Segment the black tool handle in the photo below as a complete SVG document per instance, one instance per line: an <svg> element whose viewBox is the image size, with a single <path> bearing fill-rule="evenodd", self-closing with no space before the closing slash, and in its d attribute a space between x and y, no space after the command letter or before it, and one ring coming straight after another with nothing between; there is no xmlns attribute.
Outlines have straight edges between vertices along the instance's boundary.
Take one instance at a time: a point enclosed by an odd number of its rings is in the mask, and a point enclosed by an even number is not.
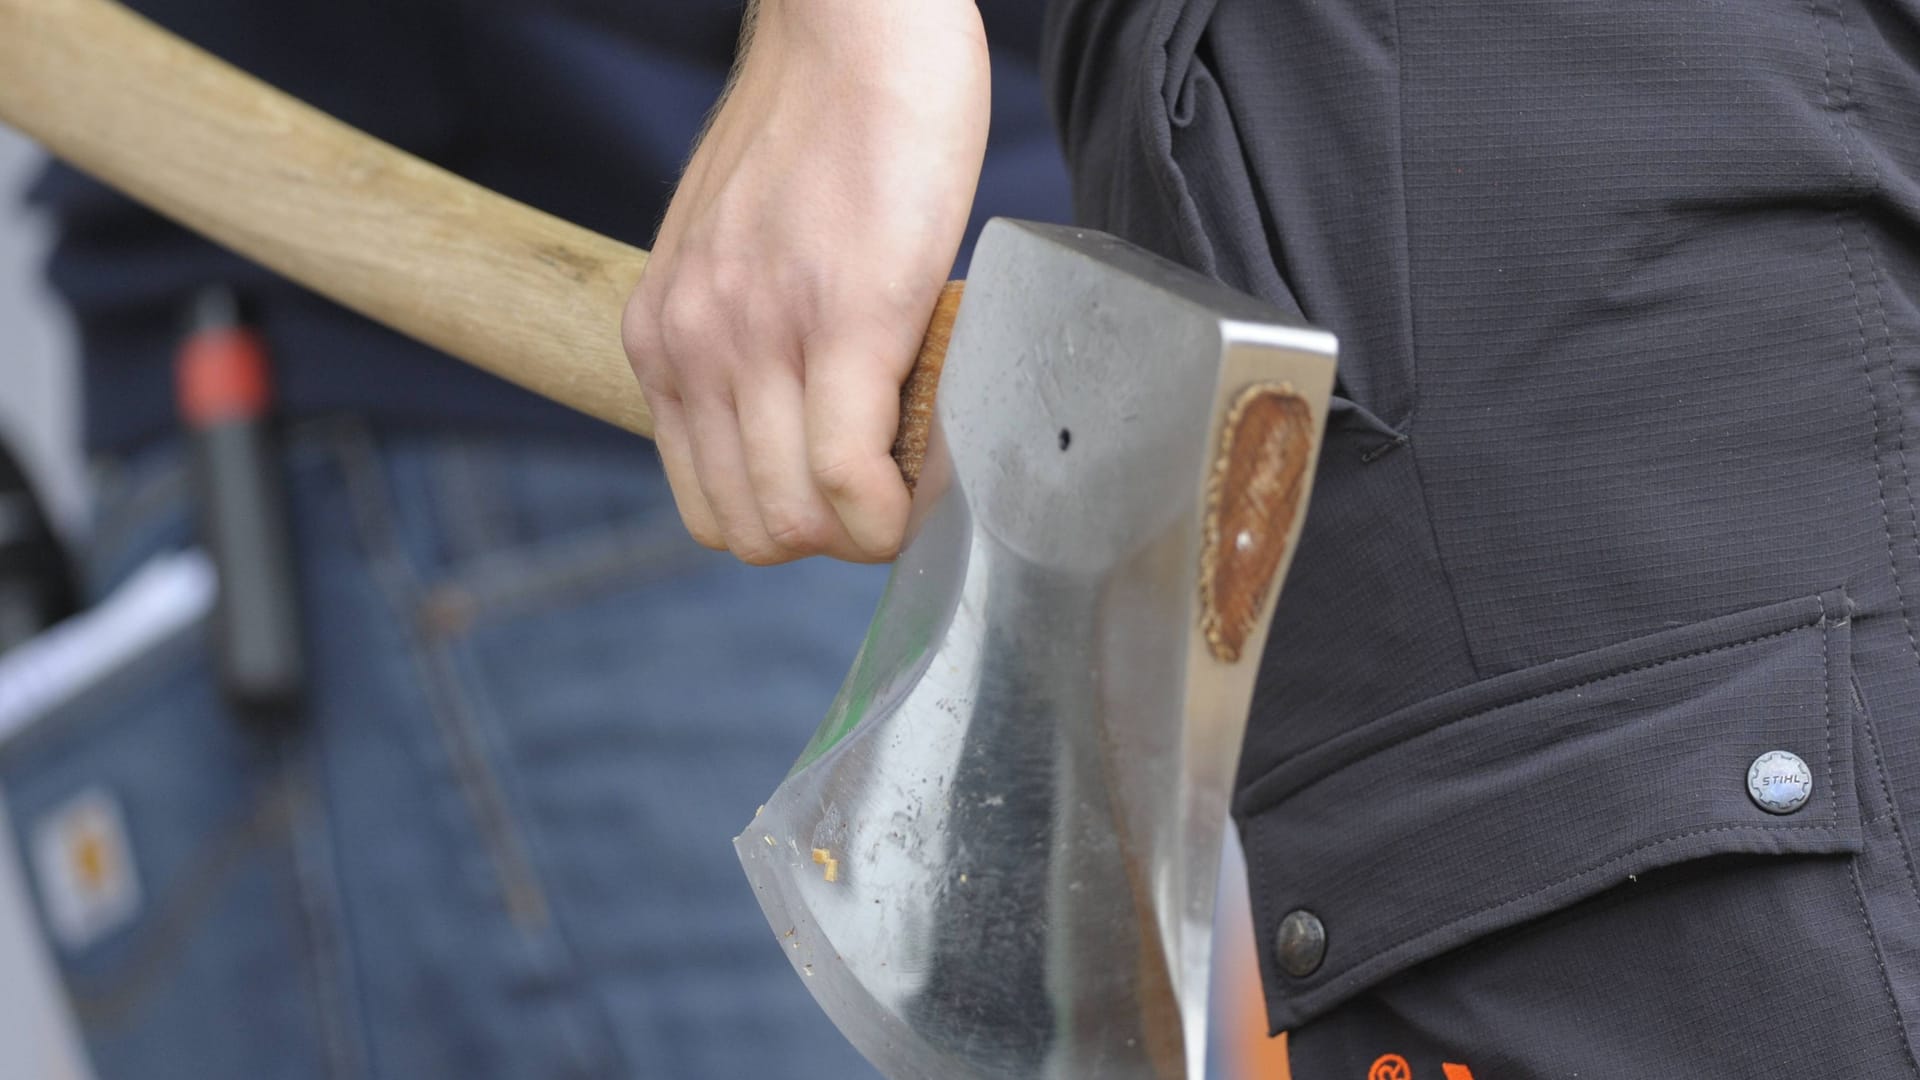
<svg viewBox="0 0 1920 1080"><path fill-rule="evenodd" d="M225 289L213 289L198 298L176 365L180 407L189 442L202 539L215 565L219 585L212 630L222 688L231 705L253 720L289 720L297 715L306 695L307 671L293 549L288 520L283 469L271 413L271 384L267 353L259 335L243 323L236 298Z"/></svg>

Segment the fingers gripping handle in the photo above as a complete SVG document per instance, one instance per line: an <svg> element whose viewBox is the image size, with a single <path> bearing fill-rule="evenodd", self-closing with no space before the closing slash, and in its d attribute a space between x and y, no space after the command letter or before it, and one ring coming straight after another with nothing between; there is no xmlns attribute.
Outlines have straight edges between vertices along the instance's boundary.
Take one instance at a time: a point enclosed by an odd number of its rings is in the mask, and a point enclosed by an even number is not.
<svg viewBox="0 0 1920 1080"><path fill-rule="evenodd" d="M372 319L549 398L643 436L652 436L652 418L624 354L618 330L625 301L646 267L648 254L494 193L372 138L253 78L109 0L0 0L0 118L39 141L48 151L172 219ZM929 408L945 338L935 334L919 360L936 371L932 381L915 374Z"/></svg>

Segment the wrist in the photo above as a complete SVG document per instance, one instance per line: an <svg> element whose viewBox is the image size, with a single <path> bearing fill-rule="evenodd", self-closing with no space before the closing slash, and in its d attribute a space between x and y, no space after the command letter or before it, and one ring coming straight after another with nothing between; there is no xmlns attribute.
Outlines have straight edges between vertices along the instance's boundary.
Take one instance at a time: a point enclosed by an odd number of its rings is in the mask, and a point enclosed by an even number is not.
<svg viewBox="0 0 1920 1080"><path fill-rule="evenodd" d="M950 17L965 13L978 14L977 0L880 0L747 0L746 15L750 21L763 13L776 17L810 14L833 19L853 18L868 21L884 18Z"/></svg>
<svg viewBox="0 0 1920 1080"><path fill-rule="evenodd" d="M975 0L750 0L746 26L748 43L775 36L790 46L845 59L864 58L871 62L884 62L889 51L912 54L937 41L949 49L957 39L976 43L984 54L986 32Z"/></svg>
<svg viewBox="0 0 1920 1080"><path fill-rule="evenodd" d="M811 108L840 108L852 124L879 113L918 112L931 103L952 100L955 92L988 108L990 69L985 30L975 0L757 0L753 22L747 27L729 91L779 98L802 88Z"/></svg>

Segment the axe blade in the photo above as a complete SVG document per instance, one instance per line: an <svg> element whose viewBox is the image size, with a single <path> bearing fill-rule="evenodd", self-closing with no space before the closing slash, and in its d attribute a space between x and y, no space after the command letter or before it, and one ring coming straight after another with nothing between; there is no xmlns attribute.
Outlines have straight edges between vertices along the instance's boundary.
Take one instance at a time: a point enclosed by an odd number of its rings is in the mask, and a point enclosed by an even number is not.
<svg viewBox="0 0 1920 1080"><path fill-rule="evenodd" d="M821 729L735 846L782 950L843 1034L892 1080L1202 1077L1215 893L1227 808L1266 627L1303 517L1333 380L1334 338L1114 238L1089 231L996 220L980 240L947 365L913 529L856 663Z"/></svg>

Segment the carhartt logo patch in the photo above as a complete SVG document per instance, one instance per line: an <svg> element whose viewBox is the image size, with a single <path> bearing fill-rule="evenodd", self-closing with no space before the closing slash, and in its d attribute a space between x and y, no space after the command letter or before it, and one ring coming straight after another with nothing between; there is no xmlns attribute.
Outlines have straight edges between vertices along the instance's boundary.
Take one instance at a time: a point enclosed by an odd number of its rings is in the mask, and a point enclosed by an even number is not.
<svg viewBox="0 0 1920 1080"><path fill-rule="evenodd" d="M84 791L42 819L34 828L33 849L35 867L52 938L67 950L84 949L132 921L141 907L141 892L120 804L107 791L95 788Z"/></svg>

